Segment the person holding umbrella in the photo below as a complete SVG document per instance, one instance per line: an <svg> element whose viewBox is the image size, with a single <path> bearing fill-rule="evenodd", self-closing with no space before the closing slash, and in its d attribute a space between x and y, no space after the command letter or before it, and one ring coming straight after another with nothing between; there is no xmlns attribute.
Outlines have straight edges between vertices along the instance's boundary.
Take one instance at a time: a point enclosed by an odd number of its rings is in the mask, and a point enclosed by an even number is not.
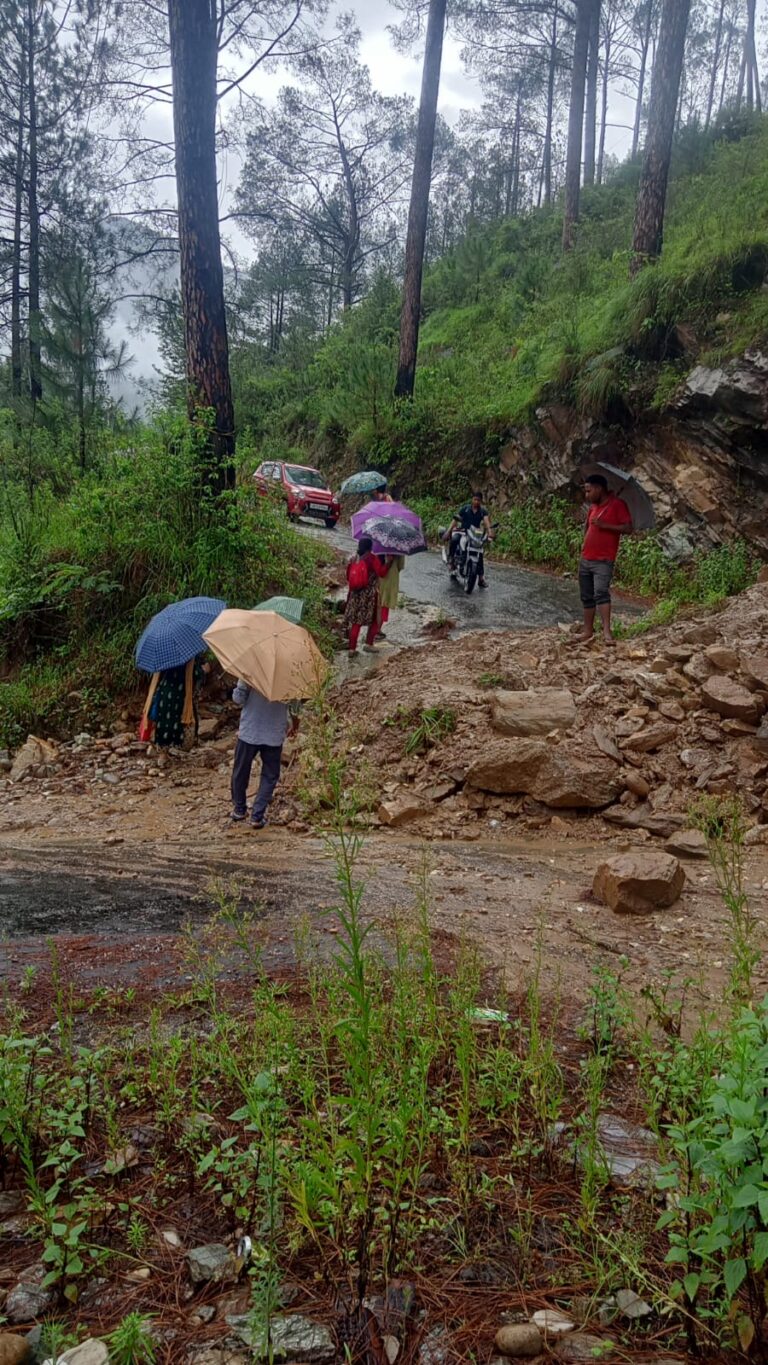
<svg viewBox="0 0 768 1365"><path fill-rule="evenodd" d="M621 536L633 532L632 515L623 499L610 492L604 474L587 474L584 484L585 497L588 505L586 531L582 549L578 575L580 593L583 609L583 626L580 638L584 643L593 640L596 612L600 615L605 645L614 646L611 625L612 606L610 588Z"/></svg>
<svg viewBox="0 0 768 1365"><path fill-rule="evenodd" d="M198 723L197 697L208 667L202 661L206 646L202 634L226 605L222 600L205 597L196 597L170 604L152 618L139 639L135 654L137 666L152 676L138 737L146 741L153 736L159 747L189 747L197 737Z"/></svg>
<svg viewBox="0 0 768 1365"><path fill-rule="evenodd" d="M259 786L251 808L251 827L259 831L266 826L268 808L272 800L281 774L282 750L286 735L292 736L298 731L298 716L289 714L289 704L278 701L269 701L260 691L239 678L231 699L242 709L231 779L232 823L242 823L247 817L247 792L253 765L257 754L261 760L261 772Z"/></svg>
<svg viewBox="0 0 768 1365"><path fill-rule="evenodd" d="M387 483L385 482L377 486L373 491L373 501L381 503L392 504L394 500L388 491Z"/></svg>

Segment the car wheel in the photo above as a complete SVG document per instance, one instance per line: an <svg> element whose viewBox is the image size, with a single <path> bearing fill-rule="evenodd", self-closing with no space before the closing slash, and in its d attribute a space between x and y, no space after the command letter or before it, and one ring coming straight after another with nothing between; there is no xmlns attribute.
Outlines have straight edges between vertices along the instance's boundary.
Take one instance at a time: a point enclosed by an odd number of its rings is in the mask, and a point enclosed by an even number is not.
<svg viewBox="0 0 768 1365"><path fill-rule="evenodd" d="M325 525L327 529L333 530L337 523L337 518L331 517L326 517L325 520Z"/></svg>

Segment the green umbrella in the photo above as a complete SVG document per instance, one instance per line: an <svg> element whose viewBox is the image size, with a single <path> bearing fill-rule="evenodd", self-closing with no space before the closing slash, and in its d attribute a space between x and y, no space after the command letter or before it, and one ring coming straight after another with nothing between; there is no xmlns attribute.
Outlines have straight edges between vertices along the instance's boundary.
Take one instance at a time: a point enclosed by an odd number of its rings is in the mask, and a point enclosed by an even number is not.
<svg viewBox="0 0 768 1365"><path fill-rule="evenodd" d="M300 625L302 617L304 602L300 599L284 596L273 596L257 605L253 610L260 611L269 611L277 613L293 624Z"/></svg>
<svg viewBox="0 0 768 1365"><path fill-rule="evenodd" d="M352 475L343 481L340 490L341 496L349 496L355 494L363 494L387 485L387 476L375 471L362 471Z"/></svg>

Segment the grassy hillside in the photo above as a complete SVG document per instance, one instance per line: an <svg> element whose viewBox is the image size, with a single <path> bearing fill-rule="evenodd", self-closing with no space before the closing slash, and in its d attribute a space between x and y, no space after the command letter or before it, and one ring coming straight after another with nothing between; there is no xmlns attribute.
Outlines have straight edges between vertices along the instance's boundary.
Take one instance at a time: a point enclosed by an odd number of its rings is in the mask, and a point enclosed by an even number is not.
<svg viewBox="0 0 768 1365"><path fill-rule="evenodd" d="M321 462L352 467L373 457L417 487L454 496L459 473L492 461L509 428L526 422L543 399L558 397L593 415L625 420L648 406L663 407L684 374L697 359L709 364L734 354L768 334L768 293L762 288L768 266L768 121L743 121L707 134L687 133L675 151L663 260L630 282L628 268L638 167L623 166L608 185L585 192L578 247L567 259L560 252L561 217L556 209L472 230L454 251L431 265L425 277L423 325L415 402L398 408L391 401L399 304L396 286L385 277L305 363L240 366L249 377L238 384L241 420L261 445L292 445Z"/></svg>

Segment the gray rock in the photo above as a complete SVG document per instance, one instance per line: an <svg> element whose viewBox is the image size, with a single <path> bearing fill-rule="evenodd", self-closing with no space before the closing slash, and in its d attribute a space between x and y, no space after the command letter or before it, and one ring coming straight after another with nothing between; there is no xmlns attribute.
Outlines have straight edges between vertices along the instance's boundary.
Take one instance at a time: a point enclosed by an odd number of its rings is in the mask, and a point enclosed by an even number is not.
<svg viewBox="0 0 768 1365"><path fill-rule="evenodd" d="M235 1277L236 1271L234 1260L228 1247L220 1243L210 1243L193 1249L186 1255L193 1284L220 1282L226 1279Z"/></svg>
<svg viewBox="0 0 768 1365"><path fill-rule="evenodd" d="M109 1355L106 1343L100 1339L91 1338L68 1350L57 1357L57 1365L109 1365ZM44 1365L53 1365L53 1361L49 1360Z"/></svg>
<svg viewBox="0 0 768 1365"><path fill-rule="evenodd" d="M424 1338L420 1344L418 1357L419 1365L445 1365L449 1358L449 1352L444 1329L439 1327L429 1332Z"/></svg>
<svg viewBox="0 0 768 1365"><path fill-rule="evenodd" d="M630 1289L621 1289L615 1295L616 1305L621 1316L630 1321L639 1320L652 1314L652 1307L634 1291Z"/></svg>
<svg viewBox="0 0 768 1365"><path fill-rule="evenodd" d="M4 1309L4 1314L7 1321L13 1325L35 1320L43 1316L51 1305L55 1297L53 1289L41 1285L46 1273L46 1268L41 1265L28 1269L14 1288L9 1292Z"/></svg>
<svg viewBox="0 0 768 1365"><path fill-rule="evenodd" d="M658 540L666 554L677 563L684 563L692 559L696 551L696 547L687 526L681 522L674 522L659 534Z"/></svg>
<svg viewBox="0 0 768 1365"><path fill-rule="evenodd" d="M322 1362L334 1360L336 1352L334 1341L328 1328L300 1315L273 1316L270 1325L270 1335L272 1351L275 1359L290 1359L295 1361ZM252 1351L254 1360L260 1361L268 1359L268 1349L265 1343L254 1340L250 1315L231 1315L225 1320L235 1333Z"/></svg>
<svg viewBox="0 0 768 1365"><path fill-rule="evenodd" d="M578 1332L564 1336L558 1343L554 1354L561 1360L577 1362L586 1361L594 1362L598 1358L602 1360L615 1360L619 1358L617 1352L608 1357L603 1354L605 1347L605 1340L589 1333Z"/></svg>
<svg viewBox="0 0 768 1365"><path fill-rule="evenodd" d="M539 1329L534 1323L521 1323L523 1324L504 1325L498 1329L495 1339L495 1347L503 1356L515 1358L526 1357L534 1357L541 1354L543 1347L543 1339Z"/></svg>

